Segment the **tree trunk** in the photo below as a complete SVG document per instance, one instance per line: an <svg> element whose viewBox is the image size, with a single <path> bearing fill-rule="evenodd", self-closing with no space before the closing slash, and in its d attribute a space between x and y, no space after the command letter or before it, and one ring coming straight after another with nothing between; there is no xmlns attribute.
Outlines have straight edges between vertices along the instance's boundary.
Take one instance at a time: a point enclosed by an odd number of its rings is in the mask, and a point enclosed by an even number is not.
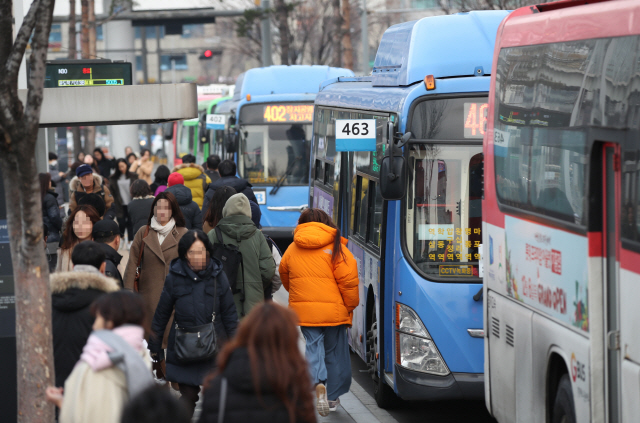
<svg viewBox="0 0 640 423"><path fill-rule="evenodd" d="M290 65L290 42L291 36L288 21L288 9L284 0L275 0L275 10L278 28L280 36L280 47L281 65Z"/></svg>
<svg viewBox="0 0 640 423"><path fill-rule="evenodd" d="M353 51L351 35L350 7L350 0L342 0L342 15L343 19L342 32L342 49L343 47L342 66L344 67L353 70L354 67L353 62Z"/></svg>
<svg viewBox="0 0 640 423"><path fill-rule="evenodd" d="M76 29L76 19L75 10L76 0L69 0L70 11L69 18L69 24L68 33L69 38L68 49L68 59L76 59L77 57Z"/></svg>
<svg viewBox="0 0 640 423"><path fill-rule="evenodd" d="M81 0L81 41L82 59L89 59L90 50L89 47L89 0Z"/></svg>
<svg viewBox="0 0 640 423"><path fill-rule="evenodd" d="M331 66L337 67L341 67L342 55L342 30L343 20L341 14L340 0L332 0L334 33L333 36L333 42L332 61Z"/></svg>
<svg viewBox="0 0 640 423"><path fill-rule="evenodd" d="M54 0L39 0L32 3L13 42L12 25L12 0L0 0L0 67L3 71L0 75L0 164L2 168L7 207L7 219L14 278L16 319L18 416L18 423L51 423L54 418L54 407L46 402L45 391L46 387L54 384L54 372L51 315L51 294L48 281L48 267L43 246L43 229L41 203L35 158L35 152L42 101L48 40L52 20ZM25 105L18 98L18 73L29 40L31 45L29 88Z"/></svg>

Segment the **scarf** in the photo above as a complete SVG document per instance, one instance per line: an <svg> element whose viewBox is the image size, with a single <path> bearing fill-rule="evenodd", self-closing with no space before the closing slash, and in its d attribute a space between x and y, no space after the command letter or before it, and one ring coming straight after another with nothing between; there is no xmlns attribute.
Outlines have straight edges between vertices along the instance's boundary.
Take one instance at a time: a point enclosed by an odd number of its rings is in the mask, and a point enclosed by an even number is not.
<svg viewBox="0 0 640 423"><path fill-rule="evenodd" d="M151 229L157 232L158 240L160 245L161 245L169 233L174 229L175 225L175 220L172 218L167 224L163 226L158 222L154 216L151 221Z"/></svg>
<svg viewBox="0 0 640 423"><path fill-rule="evenodd" d="M88 339L87 343L84 347L81 355L80 360L85 362L95 371L102 370L114 366L108 354L112 350L109 346L96 336L91 334ZM139 326L126 324L113 329L112 332L124 339L132 348L139 352L143 352L144 329Z"/></svg>

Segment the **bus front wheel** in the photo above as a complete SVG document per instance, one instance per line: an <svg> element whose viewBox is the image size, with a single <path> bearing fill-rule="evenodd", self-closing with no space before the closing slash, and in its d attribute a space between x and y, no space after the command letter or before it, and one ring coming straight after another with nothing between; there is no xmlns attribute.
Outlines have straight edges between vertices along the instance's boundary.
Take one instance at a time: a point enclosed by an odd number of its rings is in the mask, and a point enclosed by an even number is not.
<svg viewBox="0 0 640 423"><path fill-rule="evenodd" d="M560 379L557 390L552 415L552 423L575 423L575 413L572 389L568 374L565 373Z"/></svg>
<svg viewBox="0 0 640 423"><path fill-rule="evenodd" d="M391 408L398 404L398 398L392 388L384 382L384 377L380 377L378 374L378 369L384 371L379 365L378 342L378 328L375 313L373 316L371 328L367 333L368 358L367 363L369 370L374 382L374 395L377 405L381 408Z"/></svg>

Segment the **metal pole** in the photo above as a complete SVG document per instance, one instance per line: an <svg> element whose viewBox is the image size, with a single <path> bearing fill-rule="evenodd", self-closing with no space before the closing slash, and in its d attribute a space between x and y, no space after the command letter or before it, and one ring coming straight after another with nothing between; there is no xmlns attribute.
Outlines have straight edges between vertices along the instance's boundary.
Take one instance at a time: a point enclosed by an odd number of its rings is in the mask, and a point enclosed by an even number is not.
<svg viewBox="0 0 640 423"><path fill-rule="evenodd" d="M271 42L270 17L266 12L263 16L261 23L262 31L262 66L266 67L272 65ZM262 8L264 12L268 11L269 7L269 0L262 0Z"/></svg>
<svg viewBox="0 0 640 423"><path fill-rule="evenodd" d="M366 75L370 74L369 61L369 54L368 31L368 24L366 4L366 0L362 0L362 7L361 26L362 48L362 64L361 68L363 73Z"/></svg>

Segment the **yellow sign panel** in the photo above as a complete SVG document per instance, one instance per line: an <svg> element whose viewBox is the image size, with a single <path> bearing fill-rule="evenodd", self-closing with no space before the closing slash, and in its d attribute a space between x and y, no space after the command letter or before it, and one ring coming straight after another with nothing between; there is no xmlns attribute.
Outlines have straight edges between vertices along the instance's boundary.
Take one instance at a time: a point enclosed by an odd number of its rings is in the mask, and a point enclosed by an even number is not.
<svg viewBox="0 0 640 423"><path fill-rule="evenodd" d="M473 266L465 265L439 265L439 276L445 276L443 277L454 276L456 277L461 276L473 276Z"/></svg>

